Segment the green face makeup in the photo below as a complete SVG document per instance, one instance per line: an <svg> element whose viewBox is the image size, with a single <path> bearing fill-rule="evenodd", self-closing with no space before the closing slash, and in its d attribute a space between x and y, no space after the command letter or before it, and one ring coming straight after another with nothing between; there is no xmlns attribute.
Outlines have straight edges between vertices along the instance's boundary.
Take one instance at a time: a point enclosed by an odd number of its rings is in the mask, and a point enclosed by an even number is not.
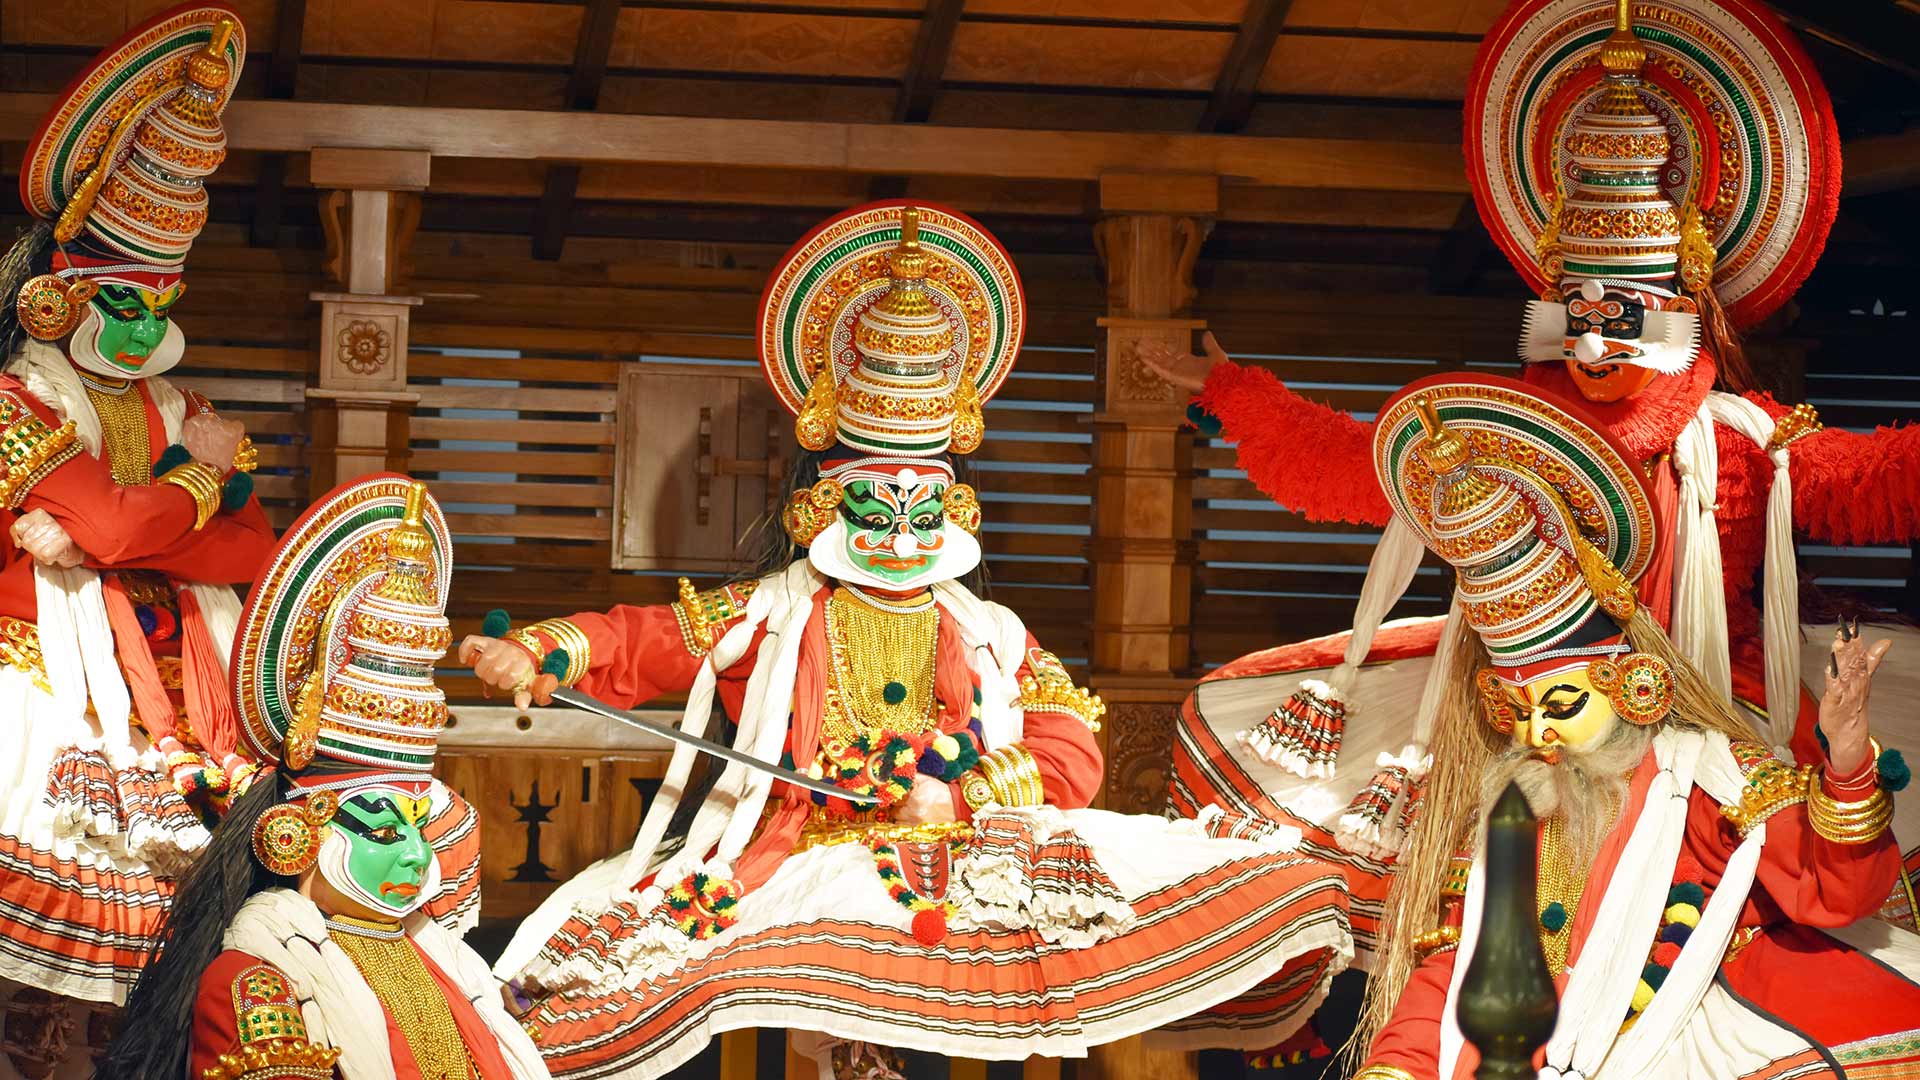
<svg viewBox="0 0 1920 1080"><path fill-rule="evenodd" d="M416 907L434 856L420 829L428 817L429 799L425 794L415 798L388 787L355 794L343 800L330 824L350 845L345 864L345 881L329 880L333 885L374 909L404 914Z"/></svg>
<svg viewBox="0 0 1920 1080"><path fill-rule="evenodd" d="M152 352L166 337L168 312L183 292L178 285L161 293L128 286L105 284L91 301L102 317L103 326L98 339L98 350L101 357L129 375L138 375Z"/></svg>
<svg viewBox="0 0 1920 1080"><path fill-rule="evenodd" d="M947 484L937 479L926 479L907 487L860 479L847 484L839 511L847 524L844 551L851 564L896 585L910 586L931 572L944 546L942 497Z"/></svg>

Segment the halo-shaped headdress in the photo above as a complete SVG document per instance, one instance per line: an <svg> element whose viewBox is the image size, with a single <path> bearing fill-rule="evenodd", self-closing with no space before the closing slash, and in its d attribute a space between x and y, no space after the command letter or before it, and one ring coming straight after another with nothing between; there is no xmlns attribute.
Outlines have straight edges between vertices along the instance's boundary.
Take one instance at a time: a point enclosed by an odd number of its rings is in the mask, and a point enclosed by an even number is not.
<svg viewBox="0 0 1920 1080"><path fill-rule="evenodd" d="M1705 253L1713 289L1735 326L1752 326L1782 305L1809 274L1825 243L1840 193L1840 144L1827 93L1810 60L1781 22L1759 0L1634 0L1626 5L1631 37L1620 36L1618 0L1518 0L1489 29L1478 54L1466 100L1465 149L1474 200L1495 242L1536 291L1560 284L1560 276L1648 280L1657 262L1684 272ZM1542 253L1563 236L1571 240L1564 267L1543 266ZM1615 102L1623 83L1638 101ZM1713 252L1689 253L1689 243L1710 244Z"/></svg>
<svg viewBox="0 0 1920 1080"><path fill-rule="evenodd" d="M1011 259L995 238L971 218L942 207L894 201L869 204L838 214L801 239L779 263L762 296L760 356L768 381L784 406L797 417L796 434L804 448L823 451L836 442L860 453L892 456L925 457L976 449L985 430L980 407L997 392L1016 360L1025 325L1024 295Z"/></svg>
<svg viewBox="0 0 1920 1080"><path fill-rule="evenodd" d="M245 31L236 12L225 4L201 2L179 6L149 19L99 54L65 89L29 145L20 178L21 202L34 217L56 222L55 235L62 244L77 239L90 251L65 265L77 272L114 268L114 262L155 269L178 267L207 219L207 196L201 182L224 160L226 141L220 118L238 82L246 53Z"/></svg>
<svg viewBox="0 0 1920 1080"><path fill-rule="evenodd" d="M1449 374L1419 380L1394 395L1379 413L1374 445L1377 476L1397 515L1458 571L1458 591L1469 623L1478 631L1497 665L1516 666L1616 635L1636 609L1634 583L1652 562L1658 530L1655 507L1630 456L1615 439L1580 417L1577 407L1520 382L1496 376Z"/></svg>
<svg viewBox="0 0 1920 1080"><path fill-rule="evenodd" d="M444 612L452 563L451 540L443 514L424 486L400 474L381 474L340 486L313 505L288 531L255 584L243 612L230 668L244 742L261 759L299 771L318 755L355 767L423 774L429 770L446 716L444 697L433 682L433 664L451 643Z"/></svg>

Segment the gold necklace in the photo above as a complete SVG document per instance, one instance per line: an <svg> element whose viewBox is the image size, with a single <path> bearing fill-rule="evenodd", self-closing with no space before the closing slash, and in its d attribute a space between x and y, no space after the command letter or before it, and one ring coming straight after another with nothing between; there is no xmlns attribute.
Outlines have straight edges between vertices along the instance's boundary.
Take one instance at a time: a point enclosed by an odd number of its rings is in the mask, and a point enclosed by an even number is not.
<svg viewBox="0 0 1920 1080"><path fill-rule="evenodd" d="M113 478L121 486L147 485L152 479L152 465L147 412L143 395L132 382L108 381L84 376L81 381L91 406L99 419L102 433L101 453L108 460Z"/></svg>
<svg viewBox="0 0 1920 1080"><path fill-rule="evenodd" d="M1537 898L1540 942L1551 974L1557 977L1566 970L1573 920L1585 882L1584 869L1577 866L1565 840L1563 819L1557 815L1544 822L1539 852Z"/></svg>
<svg viewBox="0 0 1920 1080"><path fill-rule="evenodd" d="M413 943L400 930L399 924L335 915L327 918L329 937L354 963L398 1027L424 1080L474 1080L477 1074L439 984L435 981Z"/></svg>
<svg viewBox="0 0 1920 1080"><path fill-rule="evenodd" d="M930 730L935 721L935 668L939 610L931 605L905 612L878 608L843 588L837 588L827 603L826 624L831 660L823 721L824 739L851 742L861 734L885 732L916 736Z"/></svg>

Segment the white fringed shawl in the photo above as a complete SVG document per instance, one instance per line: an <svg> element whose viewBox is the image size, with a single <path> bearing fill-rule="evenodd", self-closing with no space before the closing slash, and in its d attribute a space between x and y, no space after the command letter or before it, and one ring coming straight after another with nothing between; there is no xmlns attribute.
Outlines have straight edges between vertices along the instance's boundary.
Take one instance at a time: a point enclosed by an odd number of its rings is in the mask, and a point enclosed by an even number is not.
<svg viewBox="0 0 1920 1080"><path fill-rule="evenodd" d="M311 1043L340 1049L339 1070L343 1080L393 1080L396 1075L383 1006L350 958L329 938L323 914L309 899L290 889L271 889L247 899L225 933L223 945L272 965L288 978L301 1006ZM497 985L483 960L451 933L418 912L404 921L407 934L428 958L455 982L493 1033L515 1080L542 1080L550 1075L531 1038L505 1009Z"/></svg>

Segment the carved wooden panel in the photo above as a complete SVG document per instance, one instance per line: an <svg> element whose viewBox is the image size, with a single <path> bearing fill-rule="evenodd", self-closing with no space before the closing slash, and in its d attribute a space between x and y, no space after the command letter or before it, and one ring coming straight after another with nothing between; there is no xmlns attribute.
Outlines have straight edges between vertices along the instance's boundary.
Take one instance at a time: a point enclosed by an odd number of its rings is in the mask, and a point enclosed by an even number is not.
<svg viewBox="0 0 1920 1080"><path fill-rule="evenodd" d="M1179 705L1156 702L1110 702L1107 717L1106 773L1103 806L1118 813L1162 814L1165 810L1170 770L1171 753Z"/></svg>
<svg viewBox="0 0 1920 1080"><path fill-rule="evenodd" d="M620 374L615 465L615 508L612 565L618 569L663 569L726 572L741 568L735 553L743 533L781 497L788 418L765 387L758 367L641 364L626 366Z"/></svg>

